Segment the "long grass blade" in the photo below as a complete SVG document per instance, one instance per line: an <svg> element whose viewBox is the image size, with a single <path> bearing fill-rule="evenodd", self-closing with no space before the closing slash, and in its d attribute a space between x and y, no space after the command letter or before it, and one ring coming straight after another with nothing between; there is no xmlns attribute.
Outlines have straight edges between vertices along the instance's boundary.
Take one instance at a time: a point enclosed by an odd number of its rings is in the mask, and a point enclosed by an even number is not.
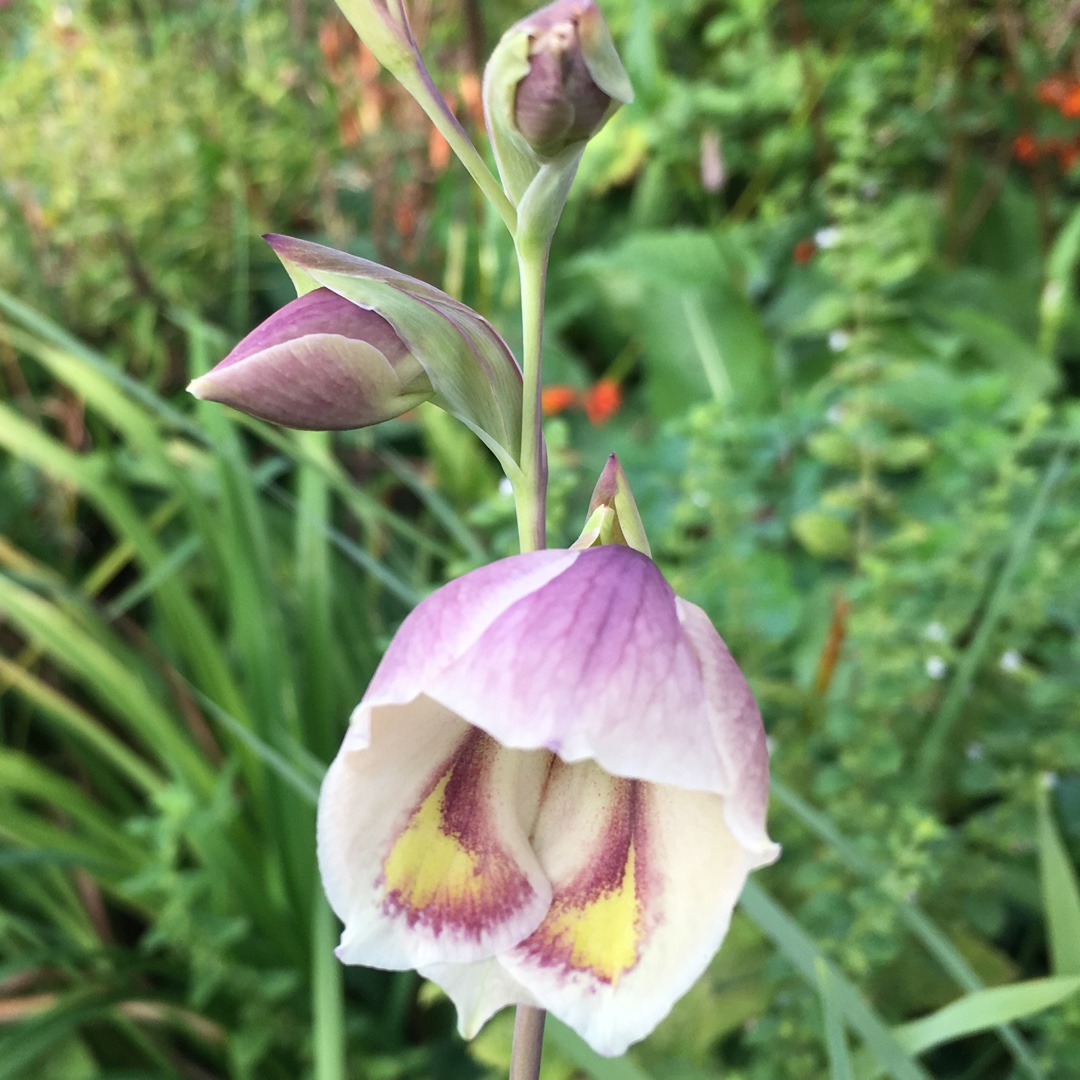
<svg viewBox="0 0 1080 1080"><path fill-rule="evenodd" d="M1014 582L1028 555L1037 530L1048 507L1053 490L1066 471L1069 454L1061 447L1047 466L1029 509L1017 528L996 584L970 643L959 662L952 680L921 744L916 763L917 787L923 790L934 790L948 741L958 720L974 679L985 657L994 634L1006 612Z"/></svg>
<svg viewBox="0 0 1080 1080"><path fill-rule="evenodd" d="M824 956L802 928L771 896L761 885L751 879L744 889L740 903L744 911L812 987L818 985L819 965L823 965L831 982L834 1000L845 1021L860 1037L883 1068L897 1080L931 1080L929 1074L899 1043L885 1022L856 989Z"/></svg>

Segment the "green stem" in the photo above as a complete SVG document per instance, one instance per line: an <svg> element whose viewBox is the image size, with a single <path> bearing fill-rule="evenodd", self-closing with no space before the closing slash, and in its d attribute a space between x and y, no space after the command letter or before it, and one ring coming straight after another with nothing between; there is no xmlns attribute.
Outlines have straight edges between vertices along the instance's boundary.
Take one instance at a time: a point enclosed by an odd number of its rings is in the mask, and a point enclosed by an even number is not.
<svg viewBox="0 0 1080 1080"><path fill-rule="evenodd" d="M413 75L395 72L399 80L418 103L461 161L488 201L501 217L510 233L514 235L517 224L517 212L494 175L464 130L425 69Z"/></svg>
<svg viewBox="0 0 1080 1080"><path fill-rule="evenodd" d="M335 960L333 950L336 934L334 919L321 891L316 889L312 937L312 998L314 1075L317 1080L345 1080L346 1074L345 1028L343 999L342 965Z"/></svg>
<svg viewBox="0 0 1080 1080"><path fill-rule="evenodd" d="M509 1080L537 1080L540 1070L544 1026L546 1014L542 1009L519 1004L516 1011L512 1055L509 1076Z"/></svg>
<svg viewBox="0 0 1080 1080"><path fill-rule="evenodd" d="M520 461L522 476L515 489L521 552L543 549L546 545L546 504L547 470L546 450L543 439L541 410L543 317L545 284L548 258L548 244L540 248L518 248L518 257L521 292L523 339L523 388L522 435Z"/></svg>

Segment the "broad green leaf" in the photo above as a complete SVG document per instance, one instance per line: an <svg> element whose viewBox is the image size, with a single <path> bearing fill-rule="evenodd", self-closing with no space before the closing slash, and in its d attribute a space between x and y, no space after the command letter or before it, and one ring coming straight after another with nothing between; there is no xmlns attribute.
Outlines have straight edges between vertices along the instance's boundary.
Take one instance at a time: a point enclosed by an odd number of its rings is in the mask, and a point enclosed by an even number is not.
<svg viewBox="0 0 1080 1080"><path fill-rule="evenodd" d="M822 964L829 980L832 997L845 1022L862 1038L868 1050L885 1071L898 1080L930 1080L930 1076L898 1041L885 1022L848 979L829 962L799 924L752 878L746 885L739 905L811 986L818 986Z"/></svg>
<svg viewBox="0 0 1080 1080"><path fill-rule="evenodd" d="M895 1029L894 1036L910 1053L919 1054L938 1045L997 1026L1027 1017L1059 1004L1080 990L1080 975L1033 980L982 990L966 995L928 1016Z"/></svg>
<svg viewBox="0 0 1080 1080"><path fill-rule="evenodd" d="M1038 837L1040 881L1049 942L1052 970L1058 976L1080 976L1080 884L1066 848L1055 823L1050 800L1050 788L1042 782L1038 795Z"/></svg>
<svg viewBox="0 0 1080 1080"><path fill-rule="evenodd" d="M819 960L816 965L819 995L822 1003L826 1046L829 1062L831 1080L854 1080L847 1038L841 1011L837 1002L832 978L828 968L823 960Z"/></svg>

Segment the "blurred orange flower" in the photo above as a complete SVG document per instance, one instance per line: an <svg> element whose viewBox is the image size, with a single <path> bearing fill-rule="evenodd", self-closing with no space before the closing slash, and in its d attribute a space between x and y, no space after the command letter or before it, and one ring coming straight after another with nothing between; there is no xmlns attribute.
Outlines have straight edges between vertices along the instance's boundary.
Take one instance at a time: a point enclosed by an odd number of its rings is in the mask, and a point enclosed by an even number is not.
<svg viewBox="0 0 1080 1080"><path fill-rule="evenodd" d="M1039 143L1030 131L1025 131L1016 136L1013 142L1013 152L1016 159L1025 164L1033 164L1039 156Z"/></svg>
<svg viewBox="0 0 1080 1080"><path fill-rule="evenodd" d="M1070 89L1070 80L1059 74L1055 74L1043 79L1037 84L1036 93L1037 98L1040 103L1047 106L1056 106L1060 104Z"/></svg>
<svg viewBox="0 0 1080 1080"><path fill-rule="evenodd" d="M804 265L811 260L816 251L816 244L812 238L806 237L798 241L795 245L792 254L793 262L797 265Z"/></svg>
<svg viewBox="0 0 1080 1080"><path fill-rule="evenodd" d="M564 385L554 385L543 388L542 393L541 404L543 415L548 416L558 415L574 405L578 404L579 398L578 392L571 387Z"/></svg>
<svg viewBox="0 0 1080 1080"><path fill-rule="evenodd" d="M1070 118L1080 117L1080 84L1074 83L1063 96L1058 104L1059 111L1063 117Z"/></svg>
<svg viewBox="0 0 1080 1080"><path fill-rule="evenodd" d="M622 391L619 383L613 379L603 377L582 395L582 403L590 422L596 426L601 426L617 413L622 403Z"/></svg>

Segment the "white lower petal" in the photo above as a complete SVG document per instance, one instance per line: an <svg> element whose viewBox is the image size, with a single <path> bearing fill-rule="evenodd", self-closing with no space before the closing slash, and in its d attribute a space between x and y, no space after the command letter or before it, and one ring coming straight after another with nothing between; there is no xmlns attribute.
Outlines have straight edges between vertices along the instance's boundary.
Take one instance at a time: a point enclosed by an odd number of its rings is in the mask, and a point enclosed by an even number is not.
<svg viewBox="0 0 1080 1080"><path fill-rule="evenodd" d="M468 964L446 964L430 965L420 969L420 974L440 986L453 1002L458 1013L458 1031L464 1039L472 1039L496 1012L510 1005L540 1005L534 996L511 976L496 958Z"/></svg>
<svg viewBox="0 0 1080 1080"><path fill-rule="evenodd" d="M320 795L318 823L319 864L328 898L345 927L338 953L343 962L401 970L439 963L469 963L511 948L534 931L549 907L551 890L528 841L551 760L549 753L507 750L439 704L422 697L408 705L373 709L369 745L359 750L348 740L330 767Z"/></svg>
<svg viewBox="0 0 1080 1080"><path fill-rule="evenodd" d="M599 1053L613 1057L649 1034L704 971L726 933L734 907L754 860L728 829L720 796L614 778L589 762L552 769L532 842L553 889L552 906L543 922L526 941L500 958L508 973L543 1006L574 1029Z"/></svg>

